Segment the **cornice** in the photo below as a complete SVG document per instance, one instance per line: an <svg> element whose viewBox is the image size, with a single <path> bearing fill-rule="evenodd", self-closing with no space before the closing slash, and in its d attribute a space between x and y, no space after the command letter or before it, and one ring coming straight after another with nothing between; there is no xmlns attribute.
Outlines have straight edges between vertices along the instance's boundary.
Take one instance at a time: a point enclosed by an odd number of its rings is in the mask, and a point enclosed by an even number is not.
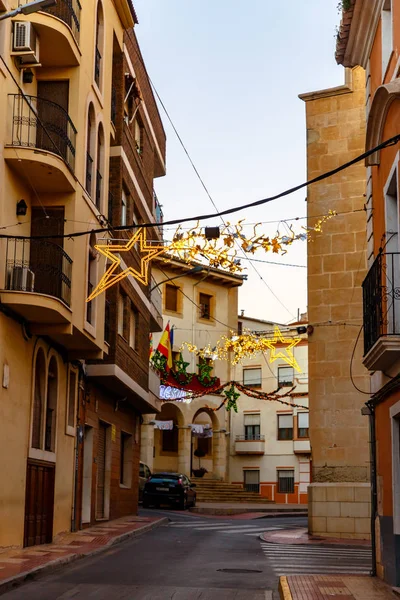
<svg viewBox="0 0 400 600"><path fill-rule="evenodd" d="M382 9L384 0L356 0L353 9L353 14L345 52L341 64L346 67L362 66L365 70L368 65L368 61L371 51Z"/></svg>

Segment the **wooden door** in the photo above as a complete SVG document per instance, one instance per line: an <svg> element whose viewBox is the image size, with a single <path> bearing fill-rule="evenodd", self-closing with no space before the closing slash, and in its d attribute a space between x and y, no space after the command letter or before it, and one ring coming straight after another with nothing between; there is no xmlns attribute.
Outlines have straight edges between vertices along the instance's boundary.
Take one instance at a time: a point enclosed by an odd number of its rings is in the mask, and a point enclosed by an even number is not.
<svg viewBox="0 0 400 600"><path fill-rule="evenodd" d="M58 154L67 161L68 135L68 111L69 81L38 81L37 92L37 109L39 120L37 127L37 138L36 143L39 148Z"/></svg>
<svg viewBox="0 0 400 600"><path fill-rule="evenodd" d="M32 207L31 236L43 235L50 236L45 240L31 240L30 257L30 268L33 272L35 277L34 282L34 292L41 293L57 297L62 299L63 247L63 238L51 237L64 234L64 207L46 207L46 214L40 207Z"/></svg>
<svg viewBox="0 0 400 600"><path fill-rule="evenodd" d="M105 497L106 475L106 466L107 442L106 438L107 430L107 426L104 422L99 422L97 457L97 482L96 505L96 519L101 519L105 518Z"/></svg>
<svg viewBox="0 0 400 600"><path fill-rule="evenodd" d="M28 460L27 467L25 514L24 539L24 547L48 543L52 542L53 527L54 497L55 465L38 461Z"/></svg>

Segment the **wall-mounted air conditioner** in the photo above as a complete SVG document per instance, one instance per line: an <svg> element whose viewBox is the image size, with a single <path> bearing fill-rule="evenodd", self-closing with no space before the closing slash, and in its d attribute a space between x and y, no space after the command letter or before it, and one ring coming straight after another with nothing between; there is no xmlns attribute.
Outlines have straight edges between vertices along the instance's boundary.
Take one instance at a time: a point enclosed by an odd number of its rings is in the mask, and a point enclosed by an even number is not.
<svg viewBox="0 0 400 600"><path fill-rule="evenodd" d="M39 63L39 39L31 22L25 21L15 21L14 25L12 45L12 55L17 56L20 65L30 65Z"/></svg>
<svg viewBox="0 0 400 600"><path fill-rule="evenodd" d="M8 284L7 289L17 291L34 292L34 281L35 277L34 272L27 267L17 266L13 266L8 272Z"/></svg>

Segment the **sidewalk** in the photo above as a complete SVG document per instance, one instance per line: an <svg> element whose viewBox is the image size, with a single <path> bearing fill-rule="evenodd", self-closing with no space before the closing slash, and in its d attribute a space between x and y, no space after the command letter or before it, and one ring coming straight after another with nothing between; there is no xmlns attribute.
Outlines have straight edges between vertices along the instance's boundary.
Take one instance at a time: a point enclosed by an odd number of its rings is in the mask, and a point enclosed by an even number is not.
<svg viewBox="0 0 400 600"><path fill-rule="evenodd" d="M399 597L393 593L390 588L379 579L366 576L338 575L302 575L296 576L280 577L279 589L282 600L394 600Z"/></svg>
<svg viewBox="0 0 400 600"><path fill-rule="evenodd" d="M341 538L329 538L315 537L308 534L307 528L297 528L295 529L286 529L278 531L273 531L262 533L260 537L263 541L274 544L307 545L326 545L355 546L371 547L371 542L368 540Z"/></svg>
<svg viewBox="0 0 400 600"><path fill-rule="evenodd" d="M130 516L112 521L102 522L94 526L78 532L62 534L51 544L34 546L17 550L10 550L0 551L0 593L4 593L8 589L23 581L27 577L40 572L44 572L84 557L91 556L101 552L111 546L129 538L134 537L161 525L168 523L168 518Z"/></svg>
<svg viewBox="0 0 400 600"><path fill-rule="evenodd" d="M223 515L231 515L249 513L256 513L262 516L278 517L283 516L307 516L308 512L308 505L300 505L265 503L265 505L261 503L220 503L198 502L195 508L191 508L190 511L196 514Z"/></svg>

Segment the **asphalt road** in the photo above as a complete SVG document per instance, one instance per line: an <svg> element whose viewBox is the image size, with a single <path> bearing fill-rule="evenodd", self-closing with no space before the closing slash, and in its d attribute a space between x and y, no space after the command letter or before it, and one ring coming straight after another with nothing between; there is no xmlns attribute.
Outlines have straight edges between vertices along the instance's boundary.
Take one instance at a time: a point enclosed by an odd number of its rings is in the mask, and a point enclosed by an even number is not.
<svg viewBox="0 0 400 600"><path fill-rule="evenodd" d="M278 576L274 562L264 552L258 535L260 531L275 528L306 526L306 518L288 518L247 520L206 518L159 510L141 512L169 516L171 523L114 547L96 557L84 559L61 568L53 573L26 584L2 596L2 600L88 600L92 598L100 600L278 600Z"/></svg>

